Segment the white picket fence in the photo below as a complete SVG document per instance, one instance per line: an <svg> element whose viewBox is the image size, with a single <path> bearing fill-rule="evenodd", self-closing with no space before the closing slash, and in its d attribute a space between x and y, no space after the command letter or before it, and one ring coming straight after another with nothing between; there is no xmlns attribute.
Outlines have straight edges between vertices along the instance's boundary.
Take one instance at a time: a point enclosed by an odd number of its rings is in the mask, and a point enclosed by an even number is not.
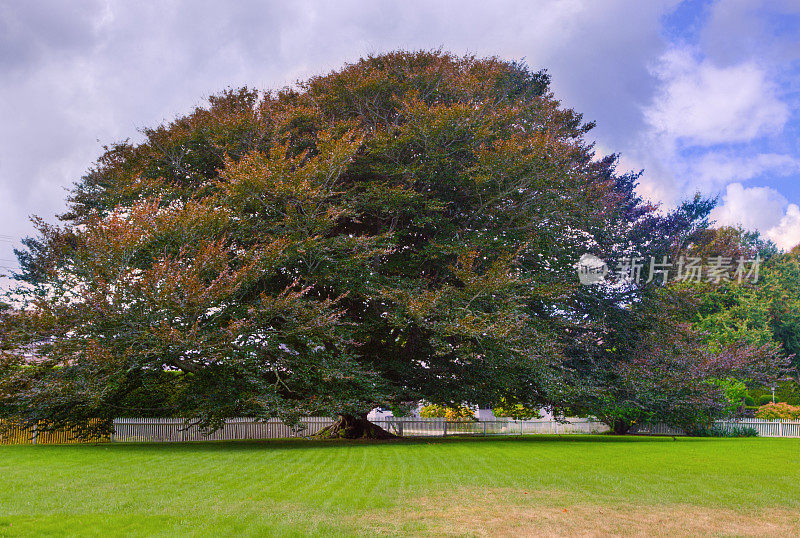
<svg viewBox="0 0 800 538"><path fill-rule="evenodd" d="M537 419L531 420L460 421L433 418L427 419L420 419L396 417L378 419L372 422L397 435L409 437L425 437L455 435L477 435L481 436L496 435L562 434L583 433L602 433L609 430L606 425L589 419L569 419L564 422Z"/></svg>
<svg viewBox="0 0 800 538"><path fill-rule="evenodd" d="M288 426L278 419L262 421L250 418L234 418L226 420L222 428L215 431L206 431L190 420L179 418L134 418L114 419L113 442L163 442L208 441L289 438L308 438L334 422L331 417L306 417L301 420L301 425L296 427ZM372 421L377 425L399 436L410 437L439 437L451 435L475 435L479 436L498 435L601 433L609 429L601 423L586 419L571 419L565 422L558 422L551 420L534 420L526 421L504 420L475 422L471 421L453 421L442 419L385 418Z"/></svg>
<svg viewBox="0 0 800 538"><path fill-rule="evenodd" d="M325 427L333 423L333 419L326 417L306 417L301 420L301 427L290 427L278 419L260 421L250 418L228 418L222 428L215 431L208 431L199 427L195 421L179 418L123 418L114 420L113 442L164 442L242 440L254 439L293 438L307 437L317 433Z"/></svg>
<svg viewBox="0 0 800 538"><path fill-rule="evenodd" d="M685 431L676 429L661 423L655 423L639 424L633 426L629 432L630 434L639 435L667 435L676 436L685 435Z"/></svg>
<svg viewBox="0 0 800 538"><path fill-rule="evenodd" d="M718 421L714 423L721 427L729 430L735 427L746 427L755 429L758 433L760 437L789 437L796 438L800 437L800 421L794 420L773 420L751 419L741 419L736 421Z"/></svg>
<svg viewBox="0 0 800 538"><path fill-rule="evenodd" d="M173 419L155 418L127 418L114 420L113 442L164 442L246 440L286 438L308 438L334 422L331 417L304 417L299 426L288 426L278 419L262 421L251 418L234 418L226 420L222 428L211 432L201 429L194 421L178 418ZM454 421L443 419L403 418L389 417L372 421L377 425L401 437L441 437L453 435L466 436L519 435L544 434L593 434L609 432L609 428L604 424L588 419L569 419L565 421L541 420ZM726 429L737 427L753 427L761 437L800 437L800 421L777 421L753 419L744 419L736 421L716 421L716 425ZM682 431L673 429L661 424L639 426L631 433L657 435L685 435Z"/></svg>
<svg viewBox="0 0 800 538"><path fill-rule="evenodd" d="M796 438L800 437L800 421L786 420L739 419L737 420L725 420L715 421L714 425L728 431L733 429L746 427L751 428L757 431L760 437L787 437ZM631 433L646 435L670 435L677 436L686 434L681 430L675 429L663 424L644 424L633 429Z"/></svg>

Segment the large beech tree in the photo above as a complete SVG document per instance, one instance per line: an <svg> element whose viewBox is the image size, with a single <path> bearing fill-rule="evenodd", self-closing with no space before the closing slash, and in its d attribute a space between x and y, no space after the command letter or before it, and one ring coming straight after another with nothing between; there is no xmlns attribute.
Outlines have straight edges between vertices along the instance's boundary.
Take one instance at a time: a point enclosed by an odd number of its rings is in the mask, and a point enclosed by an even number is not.
<svg viewBox="0 0 800 538"><path fill-rule="evenodd" d="M188 115L144 132L143 142L114 144L75 186L58 227L37 219L38 233L19 254L28 303L22 312L3 318L0 410L23 421L91 425L120 413L129 393L161 383L181 385L171 414L196 417L210 428L231 416L294 418L307 412L340 415L340 421L326 433L348 437L382 435L363 418L370 408L421 400L444 405L510 403L528 405L559 405L584 389L582 370L599 362L589 356L599 347L596 329L644 293L640 289L579 286L574 263L586 251L602 256L665 254L698 225L711 206L699 198L666 215L634 195L637 175L615 173L616 156L597 156L586 134L593 126L553 98L547 75L516 63L431 52L398 52L369 58L279 92L228 90ZM42 360L22 367L26 354L34 353Z"/></svg>

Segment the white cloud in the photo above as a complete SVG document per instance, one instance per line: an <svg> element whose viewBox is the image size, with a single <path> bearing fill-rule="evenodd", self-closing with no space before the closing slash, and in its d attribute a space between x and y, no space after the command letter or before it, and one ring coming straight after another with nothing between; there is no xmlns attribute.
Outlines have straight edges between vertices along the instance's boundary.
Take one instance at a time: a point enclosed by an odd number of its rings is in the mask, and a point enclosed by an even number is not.
<svg viewBox="0 0 800 538"><path fill-rule="evenodd" d="M775 176L786 176L800 172L800 159L784 154L765 153L749 156L745 156L723 152L710 152L693 159L688 159L686 171L692 182L703 188L706 192L712 192L731 182L741 182L767 174Z"/></svg>
<svg viewBox="0 0 800 538"><path fill-rule="evenodd" d="M800 173L800 159L786 154L765 153L748 155L743 152L723 151L711 151L695 156L683 156L677 151L658 150L657 142L645 136L642 144L633 151L622 155L621 168L628 170L646 169L646 172L641 181L639 192L648 199L664 203L669 206L684 198L688 198L698 191L710 197L733 182L740 183L767 175L774 177L783 177Z"/></svg>
<svg viewBox="0 0 800 538"><path fill-rule="evenodd" d="M756 187L746 188L740 183L733 183L727 187L726 192L723 196L723 203L713 211L711 216L719 225L740 225L746 229L759 230L764 235L775 242L779 248L787 250L800 243L800 207L795 204L790 204L786 198L774 189L767 187Z"/></svg>
<svg viewBox="0 0 800 538"><path fill-rule="evenodd" d="M771 239L782 249L788 250L800 243L800 207L796 204L789 204L787 208L786 212L777 225L766 232L766 236Z"/></svg>
<svg viewBox="0 0 800 538"><path fill-rule="evenodd" d="M762 231L766 231L777 224L788 202L785 197L775 190L768 187L756 187L746 188L740 183L733 183L727 187L726 192L723 196L723 203L712 212L712 217L721 225L740 225L747 229L756 229Z"/></svg>
<svg viewBox="0 0 800 538"><path fill-rule="evenodd" d="M663 83L663 87L650 107L644 111L646 120L655 132L669 139L690 145L704 146L722 143L749 141L764 135L780 132L789 117L789 108L780 99L766 72L754 62L750 61L727 67L719 67L706 60L698 61L688 49L673 49L664 55L654 73Z"/></svg>
<svg viewBox="0 0 800 538"><path fill-rule="evenodd" d="M780 177L800 173L800 159L784 144L777 144L780 153L769 151L769 136L781 133L790 118L790 108L784 101L774 75L774 66L765 61L739 56L736 63L718 63L686 46L674 46L662 54L651 73L660 84L651 102L642 109L645 126L623 151L622 165L633 169L644 168L646 172L641 181L640 193L669 207L696 192L712 195L732 182L742 182L763 176Z"/></svg>

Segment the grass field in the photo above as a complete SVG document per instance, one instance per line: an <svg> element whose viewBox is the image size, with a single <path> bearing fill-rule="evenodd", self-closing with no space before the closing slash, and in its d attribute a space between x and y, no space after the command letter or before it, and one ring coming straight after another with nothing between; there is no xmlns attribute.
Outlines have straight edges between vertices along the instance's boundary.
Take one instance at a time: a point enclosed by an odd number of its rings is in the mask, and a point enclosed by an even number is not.
<svg viewBox="0 0 800 538"><path fill-rule="evenodd" d="M800 535L800 439L712 439L622 438L606 436L531 437L359 443L293 441L185 444L34 446L0 446L0 535L159 535L304 535L357 534L554 535L652 534Z"/></svg>

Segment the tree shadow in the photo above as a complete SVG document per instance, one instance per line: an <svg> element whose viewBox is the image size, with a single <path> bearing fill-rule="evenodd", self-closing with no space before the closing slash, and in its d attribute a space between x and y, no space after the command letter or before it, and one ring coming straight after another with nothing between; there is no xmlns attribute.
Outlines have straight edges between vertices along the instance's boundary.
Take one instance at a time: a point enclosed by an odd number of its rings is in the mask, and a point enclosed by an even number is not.
<svg viewBox="0 0 800 538"><path fill-rule="evenodd" d="M632 435L622 436L600 434L590 435L571 434L561 435L538 434L518 436L484 436L456 435L446 437L410 437L387 440L364 439L348 440L344 439L320 440L300 438L285 439L215 441L159 442L131 442L73 445L68 445L72 448L101 448L131 452L143 451L174 452L199 451L203 452L230 451L317 449L340 449L387 446L444 445L475 446L573 444L625 444L685 441L692 438L681 437ZM62 448L66 445L38 445Z"/></svg>

